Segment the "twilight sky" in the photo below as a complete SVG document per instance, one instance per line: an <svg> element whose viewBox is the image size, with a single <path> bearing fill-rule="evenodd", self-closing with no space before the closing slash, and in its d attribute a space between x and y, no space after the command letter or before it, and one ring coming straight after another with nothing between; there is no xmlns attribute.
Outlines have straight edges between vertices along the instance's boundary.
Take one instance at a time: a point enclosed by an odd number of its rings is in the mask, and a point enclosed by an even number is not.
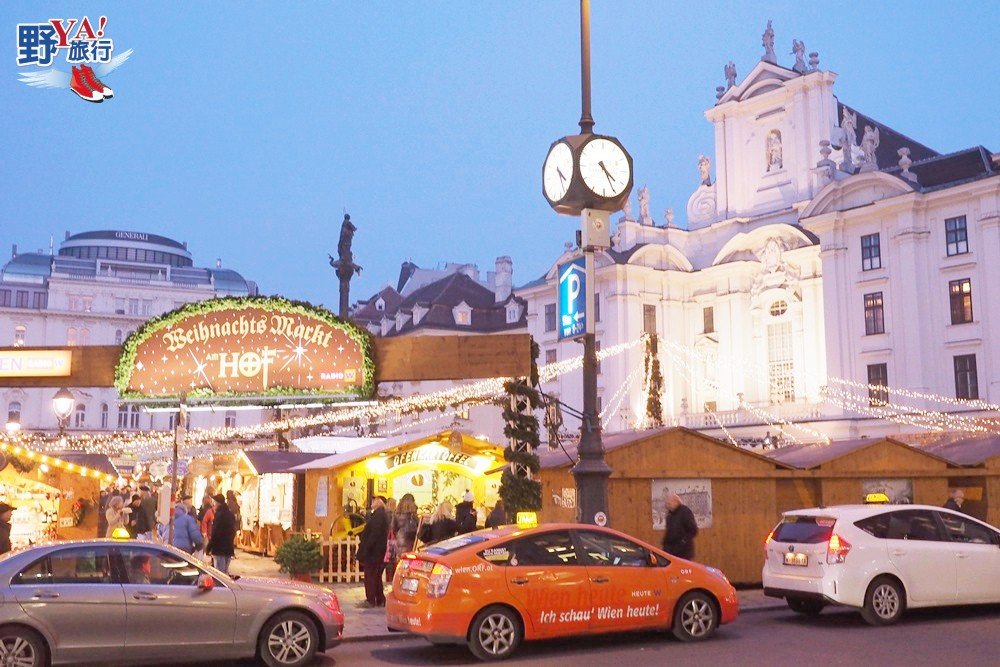
<svg viewBox="0 0 1000 667"><path fill-rule="evenodd" d="M579 130L579 34L578 1L514 2L398 2L208 3L175 8L174 3L50 2L0 4L0 69L0 258L4 263L14 242L24 252L48 247L50 233L59 243L66 230L120 229L156 233L187 242L198 266L212 266L216 258L259 283L262 290L336 307L337 289L326 255L334 253L345 207L359 228L353 248L364 272L352 289L352 301L395 281L404 259L428 268L444 261L475 262L485 273L501 253L513 256L516 285L543 274L578 227L576 220L555 215L540 194L541 164L551 141ZM1000 152L1000 65L995 44L1000 2L654 2L594 0L592 23L595 131L618 136L634 156L637 187L648 183L656 223L670 205L683 225L687 198L698 183L697 154L713 155L712 129L702 112L713 104L726 60L734 60L741 81L763 54L760 39L768 18L773 19L779 63L791 67L793 37L820 53L820 67L840 74L834 90L842 101L943 153L979 144ZM100 105L84 103L67 91L32 89L17 81L15 24L104 14L117 53L132 47L133 58L106 79L117 96Z"/></svg>

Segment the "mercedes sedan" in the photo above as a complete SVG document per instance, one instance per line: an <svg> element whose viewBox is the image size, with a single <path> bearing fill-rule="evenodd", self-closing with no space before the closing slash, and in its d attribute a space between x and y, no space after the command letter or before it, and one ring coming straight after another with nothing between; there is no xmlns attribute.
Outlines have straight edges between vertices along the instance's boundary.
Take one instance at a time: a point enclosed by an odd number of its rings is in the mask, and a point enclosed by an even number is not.
<svg viewBox="0 0 1000 667"><path fill-rule="evenodd" d="M230 577L171 547L139 541L93 540L50 544L10 554L0 560L0 664L35 667L86 662L167 663L221 659L252 658L269 667L298 667L311 663L317 654L341 643L344 619L334 592L320 586L292 581Z"/></svg>

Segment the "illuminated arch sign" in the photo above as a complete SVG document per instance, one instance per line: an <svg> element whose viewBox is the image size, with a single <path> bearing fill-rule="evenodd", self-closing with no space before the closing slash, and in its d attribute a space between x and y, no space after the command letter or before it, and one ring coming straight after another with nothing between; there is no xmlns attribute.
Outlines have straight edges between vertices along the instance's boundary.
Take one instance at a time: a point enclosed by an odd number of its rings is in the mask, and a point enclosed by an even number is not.
<svg viewBox="0 0 1000 667"><path fill-rule="evenodd" d="M276 297L227 297L188 304L147 322L126 340L116 372L115 385L122 397L173 397L182 394L197 396L225 396L310 393L365 397L374 394L374 366L370 334L324 309Z"/></svg>

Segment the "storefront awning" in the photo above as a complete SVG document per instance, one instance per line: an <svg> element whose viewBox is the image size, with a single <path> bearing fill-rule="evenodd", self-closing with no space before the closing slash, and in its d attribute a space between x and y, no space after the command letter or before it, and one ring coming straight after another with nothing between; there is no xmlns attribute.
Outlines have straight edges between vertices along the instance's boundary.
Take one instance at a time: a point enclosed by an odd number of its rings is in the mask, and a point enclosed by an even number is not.
<svg viewBox="0 0 1000 667"><path fill-rule="evenodd" d="M317 459L324 458L326 454L318 453L279 451L268 451L251 450L241 452L253 473L257 475L292 472L295 467L308 463Z"/></svg>
<svg viewBox="0 0 1000 667"><path fill-rule="evenodd" d="M293 468L290 472L299 472L309 470L338 468L348 465L416 443L438 440L448 441L456 434L461 435L465 441L471 440L489 447L497 446L451 429L436 429L428 431L410 433L382 439L370 444L347 451L323 457Z"/></svg>

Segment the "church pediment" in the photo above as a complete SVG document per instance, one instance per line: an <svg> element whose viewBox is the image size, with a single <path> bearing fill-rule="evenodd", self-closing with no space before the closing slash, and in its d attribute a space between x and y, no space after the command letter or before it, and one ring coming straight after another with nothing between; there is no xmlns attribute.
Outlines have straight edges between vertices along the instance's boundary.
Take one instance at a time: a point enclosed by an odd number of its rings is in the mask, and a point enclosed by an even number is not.
<svg viewBox="0 0 1000 667"><path fill-rule="evenodd" d="M728 89L719 101L716 106L732 101L741 101L752 98L782 87L785 82L802 75L792 70L766 62L760 61L741 83Z"/></svg>
<svg viewBox="0 0 1000 667"><path fill-rule="evenodd" d="M875 171L859 174L829 183L802 212L800 220L834 211L842 211L872 204L886 199L915 191L916 187L899 177Z"/></svg>

